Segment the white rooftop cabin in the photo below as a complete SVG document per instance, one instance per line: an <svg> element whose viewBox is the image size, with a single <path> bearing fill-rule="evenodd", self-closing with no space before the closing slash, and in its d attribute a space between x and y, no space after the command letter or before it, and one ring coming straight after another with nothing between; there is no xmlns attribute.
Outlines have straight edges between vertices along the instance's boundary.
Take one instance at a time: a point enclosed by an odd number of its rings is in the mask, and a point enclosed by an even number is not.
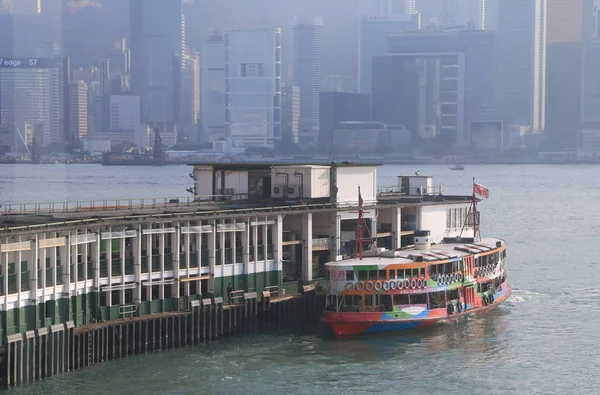
<svg viewBox="0 0 600 395"><path fill-rule="evenodd" d="M258 199L283 199L287 200L302 199L322 199L340 204L356 204L358 200L358 187L361 187L361 194L365 203L377 201L377 165L370 164L366 165L343 163L327 165L303 164L293 164L277 165L265 163L226 163L224 164L199 164L193 165L194 193L196 200L235 200Z"/></svg>

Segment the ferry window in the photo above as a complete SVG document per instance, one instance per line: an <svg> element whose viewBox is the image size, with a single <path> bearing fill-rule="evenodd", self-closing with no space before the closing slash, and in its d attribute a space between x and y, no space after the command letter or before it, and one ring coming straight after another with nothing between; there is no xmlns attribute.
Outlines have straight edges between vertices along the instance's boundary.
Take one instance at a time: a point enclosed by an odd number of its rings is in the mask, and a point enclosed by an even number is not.
<svg viewBox="0 0 600 395"><path fill-rule="evenodd" d="M419 272L419 277L425 277L425 268L420 268L419 270L420 274Z"/></svg>
<svg viewBox="0 0 600 395"><path fill-rule="evenodd" d="M361 295L356 295L354 296L353 297L353 306L356 308L362 308L363 298Z"/></svg>
<svg viewBox="0 0 600 395"><path fill-rule="evenodd" d="M448 273L452 273L454 272L453 267L453 263L447 263L445 266L446 271L444 272Z"/></svg>
<svg viewBox="0 0 600 395"><path fill-rule="evenodd" d="M411 272L411 277L418 277L419 271L419 270L417 267L416 269L412 269Z"/></svg>
<svg viewBox="0 0 600 395"><path fill-rule="evenodd" d="M391 295L380 295L380 298L379 305L384 307L384 311L392 311L392 302Z"/></svg>
<svg viewBox="0 0 600 395"><path fill-rule="evenodd" d="M396 272L396 277L397 279L401 279L404 278L404 270L402 269L398 269Z"/></svg>
<svg viewBox="0 0 600 395"><path fill-rule="evenodd" d="M381 280L387 280L387 271L385 270L379 270L379 275L378 279Z"/></svg>
<svg viewBox="0 0 600 395"><path fill-rule="evenodd" d="M446 292L443 291L439 292L434 292L429 294L429 307L430 309L441 308L445 307L445 293Z"/></svg>
<svg viewBox="0 0 600 395"><path fill-rule="evenodd" d="M407 294L397 294L395 295L394 296L394 302L393 300L394 305L405 305L409 304L409 299Z"/></svg>
<svg viewBox="0 0 600 395"><path fill-rule="evenodd" d="M364 298L364 303L366 307L373 306L374 300L373 295L365 295Z"/></svg>
<svg viewBox="0 0 600 395"><path fill-rule="evenodd" d="M410 297L411 304L427 304L427 294L411 294Z"/></svg>
<svg viewBox="0 0 600 395"><path fill-rule="evenodd" d="M377 271L375 270L370 270L369 273L369 280L376 280L377 278Z"/></svg>
<svg viewBox="0 0 600 395"><path fill-rule="evenodd" d="M368 275L366 270L361 270L359 271L358 272L358 280L360 281L367 280Z"/></svg>
<svg viewBox="0 0 600 395"><path fill-rule="evenodd" d="M347 270L346 273L346 281L354 281L354 271L352 270Z"/></svg>

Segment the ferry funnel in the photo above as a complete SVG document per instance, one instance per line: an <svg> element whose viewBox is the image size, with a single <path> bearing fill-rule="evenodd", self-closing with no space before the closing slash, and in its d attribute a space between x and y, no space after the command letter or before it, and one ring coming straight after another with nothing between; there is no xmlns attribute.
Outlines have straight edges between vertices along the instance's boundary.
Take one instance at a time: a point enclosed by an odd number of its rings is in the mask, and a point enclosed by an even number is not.
<svg viewBox="0 0 600 395"><path fill-rule="evenodd" d="M430 250L431 246L431 238L430 231L428 230L420 230L414 232L414 245L416 250Z"/></svg>

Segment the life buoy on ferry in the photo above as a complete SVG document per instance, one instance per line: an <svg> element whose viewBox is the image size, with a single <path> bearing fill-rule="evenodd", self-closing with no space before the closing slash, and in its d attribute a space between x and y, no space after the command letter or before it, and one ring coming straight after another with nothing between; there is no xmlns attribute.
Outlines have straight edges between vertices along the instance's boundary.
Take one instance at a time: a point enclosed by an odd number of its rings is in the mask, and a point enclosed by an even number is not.
<svg viewBox="0 0 600 395"><path fill-rule="evenodd" d="M412 279L411 284L411 288L414 288L412 289L416 288L416 280L414 279Z"/></svg>
<svg viewBox="0 0 600 395"><path fill-rule="evenodd" d="M462 282L464 278L464 275L462 273L458 273L458 277L459 277L458 281Z"/></svg>
<svg viewBox="0 0 600 395"><path fill-rule="evenodd" d="M355 287L354 288L354 284L349 282L349 283L346 284L346 291L350 291L349 292L353 291Z"/></svg>
<svg viewBox="0 0 600 395"><path fill-rule="evenodd" d="M404 282L404 287L405 289L409 289L410 287L410 280L406 279Z"/></svg>
<svg viewBox="0 0 600 395"><path fill-rule="evenodd" d="M374 285L375 290L381 290L382 286L382 285L381 281L376 281Z"/></svg>
<svg viewBox="0 0 600 395"><path fill-rule="evenodd" d="M368 281L365 286L365 289L368 291L372 291L373 289L373 283L372 281Z"/></svg>
<svg viewBox="0 0 600 395"><path fill-rule="evenodd" d="M403 288L403 283L405 283L401 280L398 280L397 283L397 288L398 290L402 290Z"/></svg>
<svg viewBox="0 0 600 395"><path fill-rule="evenodd" d="M428 280L424 279L422 281L422 288L427 288L428 284L427 285L427 281Z"/></svg>
<svg viewBox="0 0 600 395"><path fill-rule="evenodd" d="M390 280L389 283L390 289L394 290L398 288L397 287L398 285L396 280Z"/></svg>
<svg viewBox="0 0 600 395"><path fill-rule="evenodd" d="M357 283L355 287L357 291L363 291L365 287L364 283L360 282L358 283Z"/></svg>
<svg viewBox="0 0 600 395"><path fill-rule="evenodd" d="M390 282L388 281L384 281L382 285L383 290L386 291L390 289Z"/></svg>
<svg viewBox="0 0 600 395"><path fill-rule="evenodd" d="M420 279L418 279L416 283L416 287L419 288L423 287L422 286L422 280Z"/></svg>
<svg viewBox="0 0 600 395"><path fill-rule="evenodd" d="M450 279L450 275L446 274L445 277L445 281L444 279L445 284L449 284L451 280Z"/></svg>
<svg viewBox="0 0 600 395"><path fill-rule="evenodd" d="M460 281L459 278L459 274L457 271L455 274L454 272L454 276L453 278L454 282L456 282Z"/></svg>

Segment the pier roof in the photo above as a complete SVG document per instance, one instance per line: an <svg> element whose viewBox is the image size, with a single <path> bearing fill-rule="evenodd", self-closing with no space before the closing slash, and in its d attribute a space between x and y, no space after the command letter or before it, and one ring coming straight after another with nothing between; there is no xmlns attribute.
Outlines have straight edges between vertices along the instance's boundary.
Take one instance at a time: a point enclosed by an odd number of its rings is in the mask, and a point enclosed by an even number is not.
<svg viewBox="0 0 600 395"><path fill-rule="evenodd" d="M382 164L376 163L357 163L344 161L342 162L329 162L315 163L314 161L310 162L304 162L300 161L296 162L257 162L250 161L246 162L238 162L216 163L202 163L200 162L187 164L190 166L202 166L211 167L215 170L233 171L254 170L266 170L271 168L280 166L284 167L303 166L320 166L343 167L364 167L383 166Z"/></svg>

